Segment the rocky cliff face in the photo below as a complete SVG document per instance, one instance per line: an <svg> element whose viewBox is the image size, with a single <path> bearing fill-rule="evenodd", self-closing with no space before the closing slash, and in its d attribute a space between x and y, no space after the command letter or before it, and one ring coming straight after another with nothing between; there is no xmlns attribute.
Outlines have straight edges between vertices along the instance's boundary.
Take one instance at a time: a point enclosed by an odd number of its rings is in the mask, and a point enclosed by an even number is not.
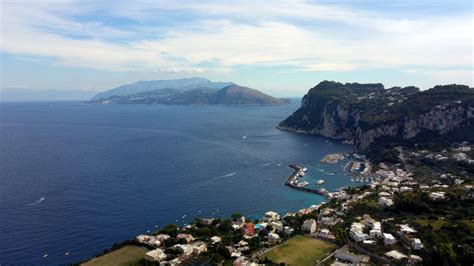
<svg viewBox="0 0 474 266"><path fill-rule="evenodd" d="M382 86L371 84L344 84L333 82L322 82L315 87L303 98L301 107L287 119L280 123L279 128L300 133L320 135L330 138L352 140L358 150L363 151L380 140L389 138L401 141L413 138L422 133L427 131L442 135L449 135L453 130L474 124L474 90L466 86L455 85L435 87L431 90L420 92L412 87L408 89L393 88L386 90Z"/></svg>
<svg viewBox="0 0 474 266"><path fill-rule="evenodd" d="M457 128L465 126L473 122L474 117L472 111L470 111L469 107L461 106L456 106L451 108L447 108L443 110L438 110L434 109L426 113L421 114L414 118L404 118L399 120L366 130L358 128L354 137L354 143L358 149L365 150L380 137L400 137L404 139L409 139L414 137L424 131L431 131L436 132L441 135L446 135Z"/></svg>

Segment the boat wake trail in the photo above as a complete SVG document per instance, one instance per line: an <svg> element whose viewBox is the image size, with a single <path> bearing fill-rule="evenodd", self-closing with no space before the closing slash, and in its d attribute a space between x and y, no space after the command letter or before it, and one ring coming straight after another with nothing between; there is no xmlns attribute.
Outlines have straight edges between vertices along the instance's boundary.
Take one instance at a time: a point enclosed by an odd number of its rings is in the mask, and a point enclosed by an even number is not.
<svg viewBox="0 0 474 266"><path fill-rule="evenodd" d="M234 172L224 175L216 177L213 179L215 180L219 179L233 176L237 174L237 172Z"/></svg>
<svg viewBox="0 0 474 266"><path fill-rule="evenodd" d="M40 204L45 200L45 197L42 197L40 198L34 202L33 202L29 204L28 205L28 206L32 206Z"/></svg>

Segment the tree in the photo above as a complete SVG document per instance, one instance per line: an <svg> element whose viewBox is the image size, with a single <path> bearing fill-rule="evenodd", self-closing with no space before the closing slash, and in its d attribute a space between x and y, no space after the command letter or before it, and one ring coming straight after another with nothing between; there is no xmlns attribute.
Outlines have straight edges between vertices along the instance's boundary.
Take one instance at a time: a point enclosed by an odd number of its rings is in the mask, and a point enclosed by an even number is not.
<svg viewBox="0 0 474 266"><path fill-rule="evenodd" d="M231 255L229 251L224 245L220 244L219 244L217 248L217 253L220 255L225 259L230 259L231 257Z"/></svg>
<svg viewBox="0 0 474 266"><path fill-rule="evenodd" d="M233 212L231 216L234 221L235 221L241 218L242 216L243 215L239 212Z"/></svg>
<svg viewBox="0 0 474 266"><path fill-rule="evenodd" d="M161 231L160 229L160 233L165 234L167 234L173 237L176 237L177 233L177 226L174 224L170 224L166 225Z"/></svg>

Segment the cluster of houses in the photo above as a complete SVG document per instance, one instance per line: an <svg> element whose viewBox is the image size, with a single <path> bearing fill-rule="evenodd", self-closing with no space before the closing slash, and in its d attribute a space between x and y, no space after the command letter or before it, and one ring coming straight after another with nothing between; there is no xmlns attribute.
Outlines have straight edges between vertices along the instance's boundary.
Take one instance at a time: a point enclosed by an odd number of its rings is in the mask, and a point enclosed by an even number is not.
<svg viewBox="0 0 474 266"><path fill-rule="evenodd" d="M470 164L474 164L474 159L470 158L466 153L471 152L473 149L467 142L455 148L447 149L443 150L440 152L433 152L426 150L421 150L412 152L411 155L418 158L422 157L438 161L443 161L447 160L452 159L456 161L461 161L466 162Z"/></svg>
<svg viewBox="0 0 474 266"><path fill-rule="evenodd" d="M153 249L145 254L145 259L151 262L159 263L163 265L179 265L190 259L207 251L208 247L218 245L223 239L219 236L213 236L205 241L196 241L192 235L181 233L176 236L176 240L180 243L172 246L165 249L165 243L170 237L169 235L161 234L155 236L149 235L140 235L136 237L136 241L141 244ZM275 245L281 242L281 235L292 235L295 230L291 226L285 225L279 214L272 211L265 213L259 223L255 223L247 221L244 216L232 221L232 228L241 232L243 239L237 243L226 247L234 260L234 265L252 265L252 260L244 255L245 251L249 251L249 245L248 240L256 236L257 234L264 235L268 245ZM306 214L315 210L314 206L301 210L297 213L288 213L287 215L293 216ZM175 251L174 253L180 256L170 259L165 252L171 250ZM213 219L202 219L202 224L212 225ZM184 228L190 229L193 225L188 225ZM314 229L310 229L310 232L314 232L315 228L314 224Z"/></svg>
<svg viewBox="0 0 474 266"><path fill-rule="evenodd" d="M388 246L393 245L400 242L410 249L416 251L423 249L423 245L420 239L413 236L418 232L407 224L401 224L397 225L399 229L396 233L396 235L384 231L381 222L373 219L369 215L365 215L359 222L352 223L349 233L350 238L355 242L367 245L375 245L379 243L383 243L383 245ZM407 258L413 261L419 261L423 260L419 256L413 255L409 257L399 251L394 249L384 254L388 257L399 260Z"/></svg>
<svg viewBox="0 0 474 266"><path fill-rule="evenodd" d="M150 251L145 254L145 259L152 262L166 262L163 264L176 265L181 263L187 259L192 255L198 255L207 251L207 244L202 241L194 241L193 235L187 234L179 234L175 237L179 242L183 242L186 244L178 244L174 245L171 249L176 251L177 253L182 255L169 261L165 261L168 257L164 249L160 248L164 245L166 240L170 238L170 236L165 234L160 234L156 236L144 235L140 235L136 237L136 241L144 245L146 245L154 249Z"/></svg>

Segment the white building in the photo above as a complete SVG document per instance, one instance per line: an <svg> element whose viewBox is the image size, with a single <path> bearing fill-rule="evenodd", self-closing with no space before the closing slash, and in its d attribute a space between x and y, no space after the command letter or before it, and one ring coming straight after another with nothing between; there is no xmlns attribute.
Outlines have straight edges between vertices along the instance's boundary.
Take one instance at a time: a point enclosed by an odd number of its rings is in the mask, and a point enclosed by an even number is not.
<svg viewBox="0 0 474 266"><path fill-rule="evenodd" d="M363 241L369 238L369 235L366 234L360 231L355 230L351 230L349 234L349 236L355 241L359 241L357 242Z"/></svg>
<svg viewBox="0 0 474 266"><path fill-rule="evenodd" d="M145 257L146 260L153 262L159 262L165 259L166 258L166 254L160 249L159 248L154 250L153 250L146 253L144 257Z"/></svg>
<svg viewBox="0 0 474 266"><path fill-rule="evenodd" d="M397 241L392 234L386 233L384 233L383 236L383 240L385 245L390 245L396 243Z"/></svg>
<svg viewBox="0 0 474 266"><path fill-rule="evenodd" d="M410 192L414 190L410 187L404 186L402 187L400 187L400 191L401 193L406 192Z"/></svg>
<svg viewBox="0 0 474 266"><path fill-rule="evenodd" d="M433 200L441 200L445 198L445 192L441 192L443 191L439 192L431 192L429 196L430 199Z"/></svg>
<svg viewBox="0 0 474 266"><path fill-rule="evenodd" d="M407 234L416 233L417 231L408 225L406 224L401 224L400 226L399 224L400 230L398 231L402 234Z"/></svg>
<svg viewBox="0 0 474 266"><path fill-rule="evenodd" d="M361 231L354 228L352 228L349 233L349 236L355 241L359 241L357 242L363 241L369 238L369 235L366 234Z"/></svg>
<svg viewBox="0 0 474 266"><path fill-rule="evenodd" d="M194 255L198 255L202 253L207 251L207 246L204 242L200 241L199 241L192 244L193 252L192 252Z"/></svg>
<svg viewBox="0 0 474 266"><path fill-rule="evenodd" d="M176 239L180 240L181 239L185 239L187 243L189 243L193 241L194 239L192 235L188 234L178 234L176 238Z"/></svg>
<svg viewBox="0 0 474 266"><path fill-rule="evenodd" d="M178 244L172 247L176 248L175 249L179 250L185 255L189 255L193 253L193 247L191 245L185 244Z"/></svg>
<svg viewBox="0 0 474 266"><path fill-rule="evenodd" d="M333 223L334 222L334 218L332 217L323 217L320 219L320 223L325 225L329 225Z"/></svg>
<svg viewBox="0 0 474 266"><path fill-rule="evenodd" d="M373 228L375 229L371 229L369 232L370 237L373 238L378 238L382 237L382 232L380 228L377 229Z"/></svg>
<svg viewBox="0 0 474 266"><path fill-rule="evenodd" d="M365 225L361 223L353 223L350 230L349 235L353 240L358 241L358 242L363 241L369 238L369 235L365 234L363 231L365 227Z"/></svg>
<svg viewBox="0 0 474 266"><path fill-rule="evenodd" d="M140 235L136 237L136 239L138 242L143 244L147 242L150 238L150 236L146 235Z"/></svg>
<svg viewBox="0 0 474 266"><path fill-rule="evenodd" d="M305 232L312 234L316 231L317 227L316 222L314 219L307 219L309 220L305 220L302 227L302 230Z"/></svg>
<svg viewBox="0 0 474 266"><path fill-rule="evenodd" d="M392 199L384 197L380 197L378 201L379 205L382 207L389 207L393 205L394 204Z"/></svg>
<svg viewBox="0 0 474 266"><path fill-rule="evenodd" d="M388 257L392 258L396 260L401 260L406 258L408 257L404 254L396 250L392 250L392 251L387 252L384 254Z"/></svg>
<svg viewBox="0 0 474 266"><path fill-rule="evenodd" d="M271 211L267 212L266 212L263 218L264 221L270 222L279 220L280 218L279 214L275 212Z"/></svg>
<svg viewBox="0 0 474 266"><path fill-rule="evenodd" d="M211 244L216 244L222 241L222 238L218 236L214 236L210 238L211 242Z"/></svg>
<svg viewBox="0 0 474 266"><path fill-rule="evenodd" d="M280 239L280 236L278 234L274 233L269 233L268 236L268 242L272 244L273 244L277 243Z"/></svg>
<svg viewBox="0 0 474 266"><path fill-rule="evenodd" d="M411 247L415 250L419 250L423 248L423 245L420 239L416 238L413 238L411 241Z"/></svg>
<svg viewBox="0 0 474 266"><path fill-rule="evenodd" d="M268 224L273 227L276 231L280 232L284 230L284 227L281 221L276 221L278 222L272 222Z"/></svg>
<svg viewBox="0 0 474 266"><path fill-rule="evenodd" d="M293 234L294 233L294 229L288 226L285 226L284 228L284 232L289 235Z"/></svg>
<svg viewBox="0 0 474 266"><path fill-rule="evenodd" d="M159 240L159 241L163 243L164 242L168 239L170 238L170 236L165 234L160 234L155 237Z"/></svg>

